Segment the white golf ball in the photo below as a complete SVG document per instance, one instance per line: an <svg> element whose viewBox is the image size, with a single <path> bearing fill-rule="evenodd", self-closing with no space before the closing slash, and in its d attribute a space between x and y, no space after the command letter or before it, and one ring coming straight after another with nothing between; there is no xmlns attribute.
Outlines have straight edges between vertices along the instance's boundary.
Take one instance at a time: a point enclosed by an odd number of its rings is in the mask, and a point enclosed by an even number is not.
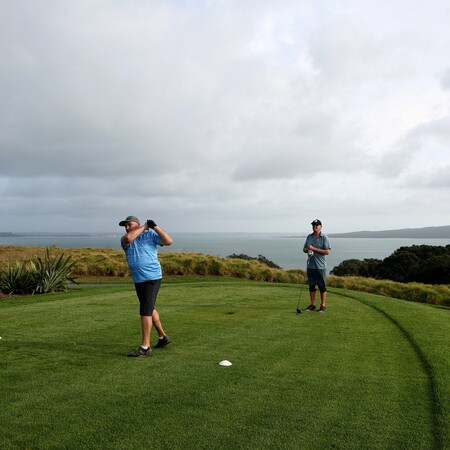
<svg viewBox="0 0 450 450"><path fill-rule="evenodd" d="M227 360L224 360L218 363L220 364L218 365L223 366L231 366L232 364L231 362Z"/></svg>

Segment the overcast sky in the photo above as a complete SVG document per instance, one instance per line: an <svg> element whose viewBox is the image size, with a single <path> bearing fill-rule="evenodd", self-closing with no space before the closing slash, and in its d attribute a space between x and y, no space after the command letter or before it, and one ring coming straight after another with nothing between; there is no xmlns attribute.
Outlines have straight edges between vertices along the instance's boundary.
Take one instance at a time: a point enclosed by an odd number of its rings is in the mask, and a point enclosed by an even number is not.
<svg viewBox="0 0 450 450"><path fill-rule="evenodd" d="M450 2L446 0L291 0L75 0L0 0L0 231L119 231L118 222L130 214L153 219L168 231L231 231L308 232L312 219L320 218L327 233L450 225Z"/></svg>

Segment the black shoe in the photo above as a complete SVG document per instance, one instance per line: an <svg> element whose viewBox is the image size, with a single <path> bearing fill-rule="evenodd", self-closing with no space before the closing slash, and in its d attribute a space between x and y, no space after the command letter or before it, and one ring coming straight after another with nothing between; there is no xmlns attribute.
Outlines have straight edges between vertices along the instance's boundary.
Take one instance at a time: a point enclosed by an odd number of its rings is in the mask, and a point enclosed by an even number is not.
<svg viewBox="0 0 450 450"><path fill-rule="evenodd" d="M171 340L166 334L162 339L158 339L158 343L153 347L156 348L163 348L169 344L170 342L171 344Z"/></svg>
<svg viewBox="0 0 450 450"><path fill-rule="evenodd" d="M316 306L311 304L312 305L310 305L304 310L307 311L312 311L316 310Z"/></svg>
<svg viewBox="0 0 450 450"><path fill-rule="evenodd" d="M131 357L141 357L152 356L152 350L150 346L148 349L145 349L140 346L131 353L126 356Z"/></svg>
<svg viewBox="0 0 450 450"><path fill-rule="evenodd" d="M322 313L326 311L326 307L325 306L321 306L319 310L320 313Z"/></svg>

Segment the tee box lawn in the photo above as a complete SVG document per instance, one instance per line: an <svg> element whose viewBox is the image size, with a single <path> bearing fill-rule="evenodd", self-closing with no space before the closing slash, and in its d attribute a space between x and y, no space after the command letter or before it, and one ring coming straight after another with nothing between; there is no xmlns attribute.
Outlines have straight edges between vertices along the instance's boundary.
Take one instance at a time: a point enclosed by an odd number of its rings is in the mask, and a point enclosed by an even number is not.
<svg viewBox="0 0 450 450"><path fill-rule="evenodd" d="M140 328L136 295L132 286L85 287L66 293L10 298L0 300L0 449L57 448L252 449L426 449L449 448L449 405L450 317L447 309L339 289L329 289L327 313L310 312L297 315L295 310L299 293L299 285L236 281L186 280L163 282L157 304L165 329L174 342L148 358L126 358L127 353L140 343ZM217 365L224 358L232 362L230 368Z"/></svg>

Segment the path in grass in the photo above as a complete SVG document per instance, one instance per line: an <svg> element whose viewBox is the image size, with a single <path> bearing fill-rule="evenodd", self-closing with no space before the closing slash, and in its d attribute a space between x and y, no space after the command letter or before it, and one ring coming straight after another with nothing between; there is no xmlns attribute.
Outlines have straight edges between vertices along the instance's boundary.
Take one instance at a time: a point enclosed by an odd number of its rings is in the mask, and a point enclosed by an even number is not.
<svg viewBox="0 0 450 450"><path fill-rule="evenodd" d="M438 424L429 374L411 341L395 323L366 302L330 293L328 313L295 314L298 287L251 283L206 282L165 284L160 292L159 309L166 327L174 342L148 359L128 359L124 355L139 343L139 325L134 291L127 288L92 289L88 291L30 299L7 300L0 303L1 355L0 448L277 448L379 448L438 448L444 446ZM234 365L225 369L216 364L223 359L229 359Z"/></svg>

